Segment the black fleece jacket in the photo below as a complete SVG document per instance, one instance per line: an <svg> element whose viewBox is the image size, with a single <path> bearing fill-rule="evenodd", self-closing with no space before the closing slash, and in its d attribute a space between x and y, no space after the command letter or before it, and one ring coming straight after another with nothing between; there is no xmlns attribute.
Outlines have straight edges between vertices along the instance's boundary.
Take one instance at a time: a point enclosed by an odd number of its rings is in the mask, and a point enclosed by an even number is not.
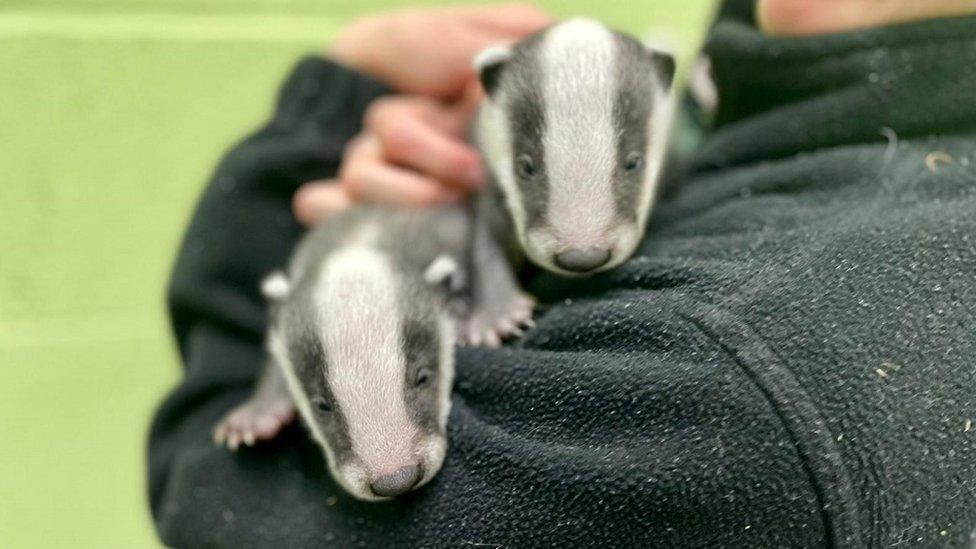
<svg viewBox="0 0 976 549"><path fill-rule="evenodd" d="M744 17L729 13L714 26L708 43L722 100L714 129L660 205L638 256L614 272L579 282L538 274L529 286L548 306L525 338L501 350L463 349L459 352L446 464L430 486L390 503L361 503L346 496L328 477L321 454L298 426L274 442L232 453L211 444L210 430L221 415L247 395L263 360L264 307L257 291L260 276L283 264L301 231L289 213L290 197L301 182L334 174L344 143L357 131L364 106L385 89L364 77L317 58L302 61L283 87L272 121L226 155L202 198L185 238L168 292L174 329L185 368L183 380L159 408L149 440L150 500L158 531L165 543L177 546L271 547L644 546L671 547L966 547L976 522L976 20L957 18L801 40L767 39Z"/></svg>

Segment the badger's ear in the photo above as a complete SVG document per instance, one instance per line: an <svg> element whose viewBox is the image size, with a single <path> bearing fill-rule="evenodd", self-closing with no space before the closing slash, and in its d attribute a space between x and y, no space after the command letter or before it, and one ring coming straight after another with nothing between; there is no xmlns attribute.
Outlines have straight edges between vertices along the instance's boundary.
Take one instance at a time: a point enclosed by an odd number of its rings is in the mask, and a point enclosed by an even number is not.
<svg viewBox="0 0 976 549"><path fill-rule="evenodd" d="M676 70L676 63L674 55L668 50L657 45L651 44L645 44L645 48L653 65L655 71L665 88L670 88L673 83Z"/></svg>
<svg viewBox="0 0 976 549"><path fill-rule="evenodd" d="M505 65L512 58L512 49L508 46L494 46L483 50L475 56L473 63L474 68L478 75L485 92L490 96L495 92L501 72Z"/></svg>
<svg viewBox="0 0 976 549"><path fill-rule="evenodd" d="M465 284L464 275L460 266L455 258L447 254L443 254L434 259L424 272L424 279L430 285L450 295L458 292L462 290Z"/></svg>
<svg viewBox="0 0 976 549"><path fill-rule="evenodd" d="M287 298L291 290L291 284L284 272L280 271L274 271L262 280L260 288L263 296L270 302L279 302Z"/></svg>

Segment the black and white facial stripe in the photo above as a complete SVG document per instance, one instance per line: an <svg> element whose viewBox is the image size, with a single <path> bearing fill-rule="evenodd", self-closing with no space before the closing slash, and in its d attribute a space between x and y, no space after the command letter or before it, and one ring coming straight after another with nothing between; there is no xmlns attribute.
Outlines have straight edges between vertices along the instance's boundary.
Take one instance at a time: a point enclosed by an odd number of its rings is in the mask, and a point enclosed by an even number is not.
<svg viewBox="0 0 976 549"><path fill-rule="evenodd" d="M673 59L648 50L637 41L619 36L615 36L617 55L616 71L617 91L613 110L614 126L618 136L616 171L614 182L614 196L617 214L633 223L638 223L637 215L642 199L641 192L647 168L647 157L651 139L666 141L667 135L654 135L654 128L648 126L656 107L667 110L669 105L660 105L663 98L656 92L662 87L670 87L674 71ZM655 78L647 78L648 66L656 69Z"/></svg>
<svg viewBox="0 0 976 549"><path fill-rule="evenodd" d="M544 93L541 80L541 68L537 60L542 36L537 36L522 43L519 49L514 52L512 66L517 63L523 70L505 69L505 78L509 86L517 86L523 93L511 96L508 100L507 123L511 129L512 143L511 143L514 178L524 212L525 226L531 228L544 224L549 200L549 189L545 150L542 138L546 133L546 122Z"/></svg>
<svg viewBox="0 0 976 549"><path fill-rule="evenodd" d="M674 67L671 56L653 51L629 37L611 31L593 21L578 19L556 25L510 49L496 47L483 53L476 62L489 96L480 115L478 138L492 172L505 195L521 244L532 261L558 272L603 270L627 260L641 239L664 153L671 111L670 88ZM582 257L585 250L606 252L606 261L591 269L563 269L560 254Z"/></svg>
<svg viewBox="0 0 976 549"><path fill-rule="evenodd" d="M299 412L326 454L331 473L346 490L360 499L379 499L389 494L389 483L380 491L378 482L405 469L416 468L416 477L405 490L428 482L440 468L446 449L446 425L453 372L454 326L441 308L436 289L427 285L420 273L407 274L367 236L361 236L327 256L302 277L303 282L273 312L274 320L269 338L270 351L284 372Z"/></svg>

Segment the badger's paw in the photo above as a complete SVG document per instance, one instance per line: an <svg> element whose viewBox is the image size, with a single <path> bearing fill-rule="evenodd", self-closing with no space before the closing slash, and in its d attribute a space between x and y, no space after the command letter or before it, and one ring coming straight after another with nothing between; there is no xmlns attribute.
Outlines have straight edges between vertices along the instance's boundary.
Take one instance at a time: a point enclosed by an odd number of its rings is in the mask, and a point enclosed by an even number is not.
<svg viewBox="0 0 976 549"><path fill-rule="evenodd" d="M499 303L482 304L473 308L470 312L459 324L460 331L459 338L462 344L470 346L499 347L504 340L522 335L526 329L531 328L534 324L532 317L535 301L533 297L521 292L516 292L509 299Z"/></svg>
<svg viewBox="0 0 976 549"><path fill-rule="evenodd" d="M236 451L242 443L251 447L258 441L273 439L283 427L295 419L295 408L290 399L251 398L230 411L216 426L213 433L214 442L219 445L226 445L231 451Z"/></svg>

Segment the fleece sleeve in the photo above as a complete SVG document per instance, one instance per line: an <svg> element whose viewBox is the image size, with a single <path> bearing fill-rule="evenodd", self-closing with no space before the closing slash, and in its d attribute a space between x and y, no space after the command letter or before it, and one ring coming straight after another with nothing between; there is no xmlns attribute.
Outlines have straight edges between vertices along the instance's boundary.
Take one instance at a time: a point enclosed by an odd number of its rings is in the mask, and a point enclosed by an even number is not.
<svg viewBox="0 0 976 549"><path fill-rule="evenodd" d="M171 312L185 368L184 379L160 407L150 436L150 495L157 530L169 545L220 547L853 547L966 547L976 524L976 207L976 18L956 18L789 41L764 37L752 23L749 0L723 11L707 41L721 98L715 126L657 209L636 257L614 271L587 279L562 280L540 273L528 285L544 304L534 329L504 349L459 349L445 466L431 484L389 503L365 503L348 498L328 476L321 453L298 425L271 443L231 453L210 443L210 429L221 414L245 397L261 362L262 305L256 290L259 276L283 262L300 231L290 217L289 197L300 181L330 173L366 101L382 92L377 85L321 61L304 62L286 84L273 122L229 153L201 199L176 266L170 293Z"/></svg>
<svg viewBox="0 0 976 549"><path fill-rule="evenodd" d="M245 394L263 362L262 339L266 320L264 304L258 292L260 278L283 265L301 232L290 211L291 197L302 182L335 175L345 143L358 131L366 105L387 91L379 83L327 60L310 56L296 65L281 88L270 122L232 148L223 158L201 196L183 240L168 291L168 306L184 372L182 381L161 406L152 425L149 444L149 487L151 506L165 541L177 541L167 533L167 506L175 501L172 486L182 464L199 456L199 452L217 450L199 446L222 410Z"/></svg>

